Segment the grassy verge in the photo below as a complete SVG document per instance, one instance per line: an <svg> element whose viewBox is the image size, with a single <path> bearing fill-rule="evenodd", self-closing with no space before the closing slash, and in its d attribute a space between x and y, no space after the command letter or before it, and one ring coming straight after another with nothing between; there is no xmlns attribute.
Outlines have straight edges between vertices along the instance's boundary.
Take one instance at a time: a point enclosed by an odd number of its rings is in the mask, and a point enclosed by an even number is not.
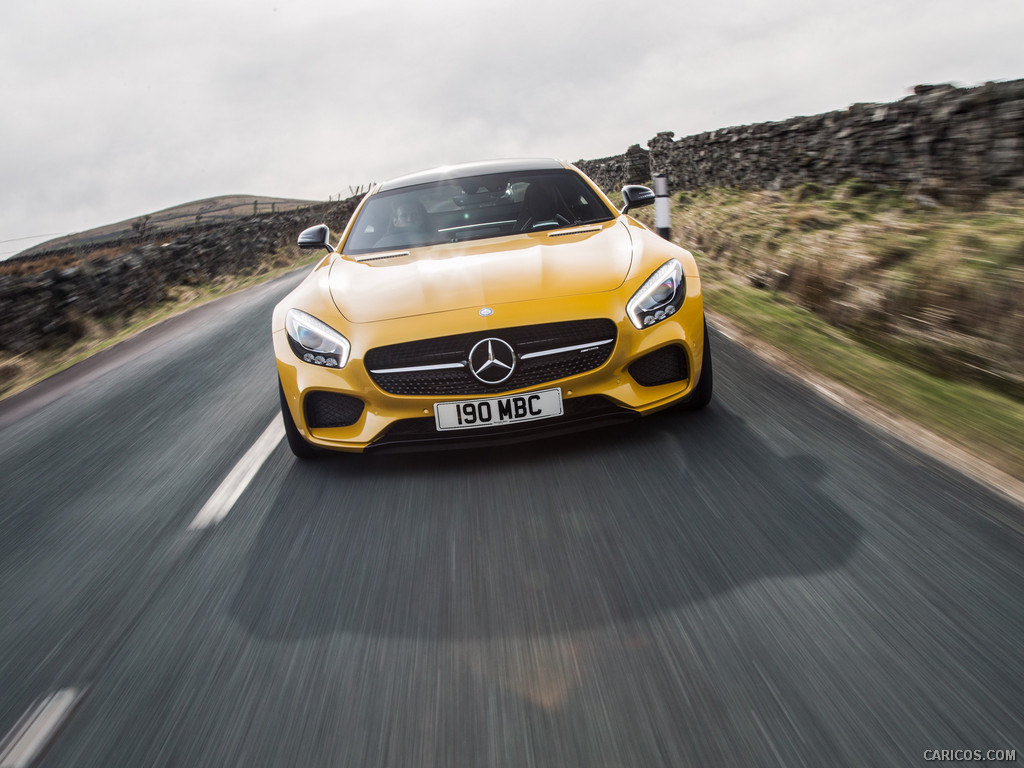
<svg viewBox="0 0 1024 768"><path fill-rule="evenodd" d="M1016 478L1024 480L1024 262L1024 195L1010 191L994 194L965 211L853 180L831 189L809 185L780 192L714 189L677 194L672 213L673 238L698 255L708 304L751 336L781 351L801 365L843 385L890 412L914 422ZM648 208L637 215L651 225Z"/></svg>
<svg viewBox="0 0 1024 768"><path fill-rule="evenodd" d="M775 347L812 369L872 399L888 410L904 416L980 457L1016 478L1024 478L1024 404L981 386L940 379L867 347L848 334L829 325L817 315L796 305L783 295L742 284L733 276L702 261L707 307L728 317L749 334Z"/></svg>
<svg viewBox="0 0 1024 768"><path fill-rule="evenodd" d="M0 399L8 397L27 388L40 381L175 315L218 298L271 280L289 271L306 265L311 266L323 256L311 254L294 249L277 251L268 263L251 272L221 277L208 284L196 286L175 286L168 289L169 299L153 307L135 312L129 317L86 318L84 335L70 347L58 349L47 349L20 355L0 354Z"/></svg>
<svg viewBox="0 0 1024 768"><path fill-rule="evenodd" d="M1024 193L1008 191L993 194L966 210L913 199L899 192L852 180L837 187L823 189L810 185L782 192L716 189L678 195L671 228L678 241L703 253L715 265L775 291L863 341L921 369L948 379L974 382L1024 401Z"/></svg>

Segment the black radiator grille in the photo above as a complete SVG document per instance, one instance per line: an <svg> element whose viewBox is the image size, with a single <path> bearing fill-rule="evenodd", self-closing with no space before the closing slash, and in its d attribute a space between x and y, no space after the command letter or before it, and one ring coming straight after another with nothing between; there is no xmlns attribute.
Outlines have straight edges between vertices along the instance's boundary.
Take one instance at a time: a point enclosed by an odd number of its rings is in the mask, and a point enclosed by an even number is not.
<svg viewBox="0 0 1024 768"><path fill-rule="evenodd" d="M487 394L524 388L593 370L606 362L612 353L617 335L615 323L607 318L497 329L416 341L376 348L365 354L364 363L374 383L386 392L402 395L466 395ZM512 347L516 358L515 371L506 381L492 385L477 381L466 364L470 351L476 343L487 338L502 339ZM419 368L445 365L458 366L431 370L397 371L392 369Z"/></svg>

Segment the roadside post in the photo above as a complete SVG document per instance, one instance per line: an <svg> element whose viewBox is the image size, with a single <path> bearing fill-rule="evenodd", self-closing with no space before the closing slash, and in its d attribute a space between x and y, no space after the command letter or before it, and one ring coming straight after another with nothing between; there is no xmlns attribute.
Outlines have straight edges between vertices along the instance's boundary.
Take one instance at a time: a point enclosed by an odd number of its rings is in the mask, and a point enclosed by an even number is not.
<svg viewBox="0 0 1024 768"><path fill-rule="evenodd" d="M670 211L668 185L667 175L663 173L653 175L655 198L655 222L657 234L666 239L670 239Z"/></svg>

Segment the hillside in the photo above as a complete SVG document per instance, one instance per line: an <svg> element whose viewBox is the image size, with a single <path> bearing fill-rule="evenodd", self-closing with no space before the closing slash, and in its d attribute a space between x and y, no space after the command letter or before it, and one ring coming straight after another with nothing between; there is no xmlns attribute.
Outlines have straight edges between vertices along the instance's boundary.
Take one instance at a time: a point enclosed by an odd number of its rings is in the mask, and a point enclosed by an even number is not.
<svg viewBox="0 0 1024 768"><path fill-rule="evenodd" d="M160 233L166 233L201 224L231 221L254 214L280 212L317 204L318 202L275 197L247 195L226 195L185 203L111 224L53 239L27 249L13 256L8 261L30 259L63 251L89 249L125 243L133 238L142 238Z"/></svg>

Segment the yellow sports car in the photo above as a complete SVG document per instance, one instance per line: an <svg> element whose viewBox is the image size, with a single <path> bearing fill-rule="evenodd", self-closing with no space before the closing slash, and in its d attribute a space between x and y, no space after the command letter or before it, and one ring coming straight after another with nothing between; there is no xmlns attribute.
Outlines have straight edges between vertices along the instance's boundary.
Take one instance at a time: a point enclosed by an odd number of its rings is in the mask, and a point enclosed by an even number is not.
<svg viewBox="0 0 1024 768"><path fill-rule="evenodd" d="M375 186L360 203L335 247L326 225L314 226L300 234L299 247L328 250L306 279L274 309L273 336L287 439L296 457L311 458L324 449L349 451L443 443L463 445L520 439L648 414L676 404L699 409L712 399L712 366L698 271L692 254L660 237L629 215L629 210L654 202L655 194L644 186L624 186L621 212L578 168L558 161L533 159L464 164L404 176Z"/></svg>

